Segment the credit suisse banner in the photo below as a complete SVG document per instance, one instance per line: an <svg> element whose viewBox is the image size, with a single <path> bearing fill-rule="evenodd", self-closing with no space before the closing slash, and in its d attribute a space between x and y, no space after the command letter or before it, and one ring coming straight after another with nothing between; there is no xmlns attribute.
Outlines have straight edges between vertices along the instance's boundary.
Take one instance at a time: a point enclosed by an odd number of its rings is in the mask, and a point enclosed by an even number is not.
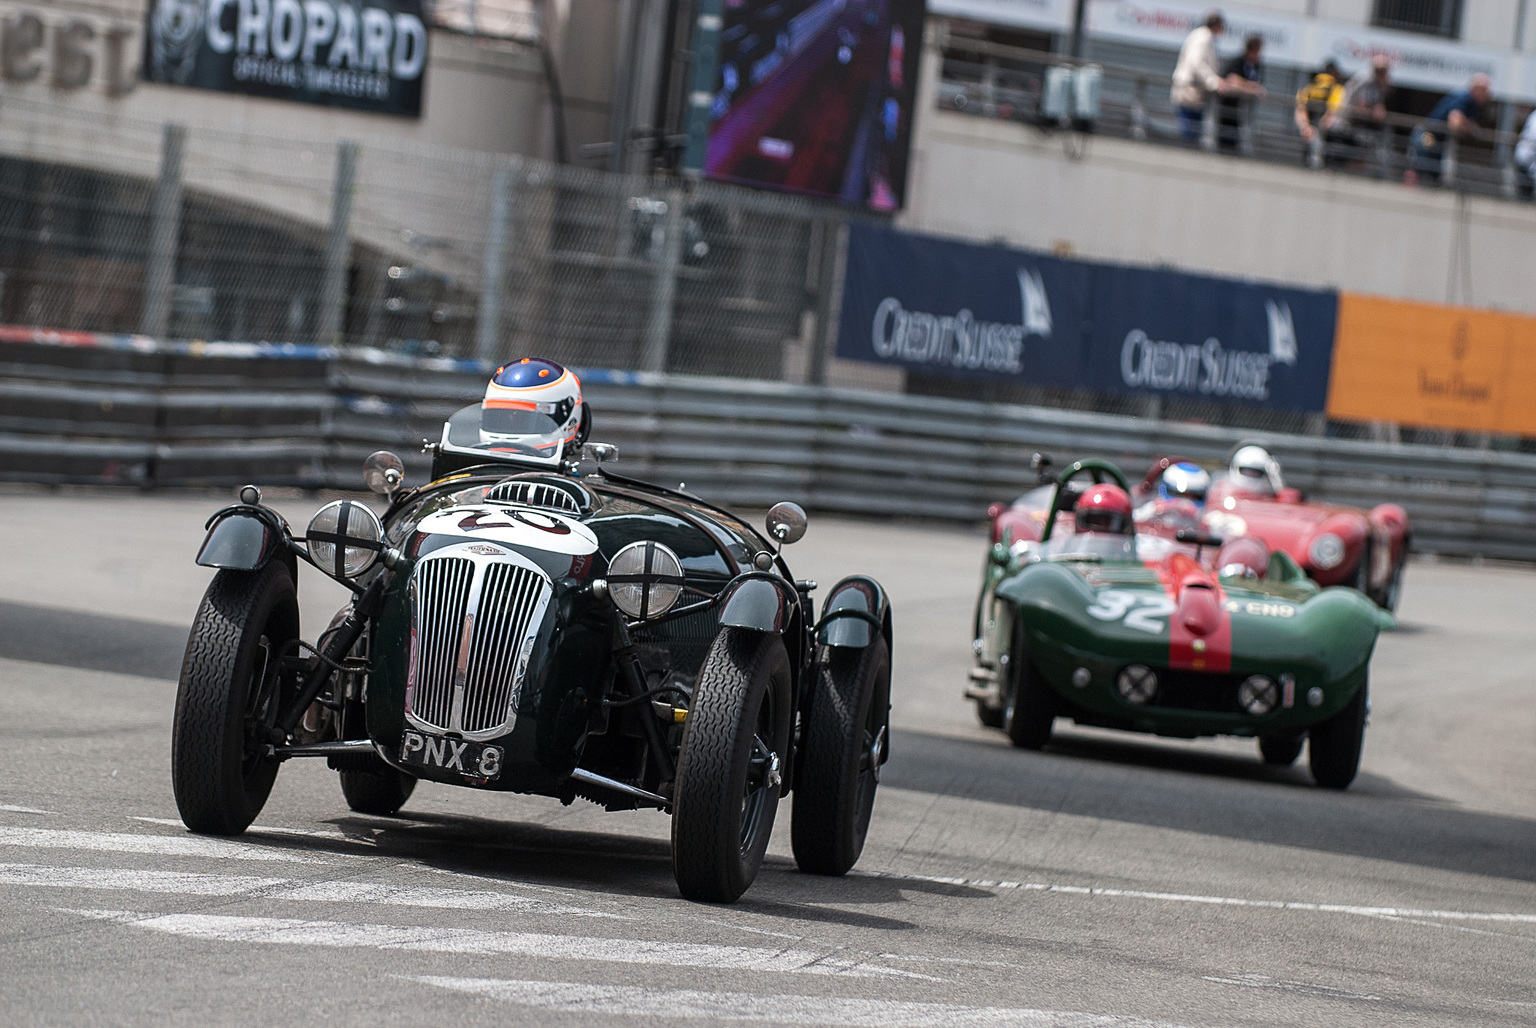
<svg viewBox="0 0 1536 1028"><path fill-rule="evenodd" d="M1320 412L1326 402L1337 311L1337 294L1062 258L1000 247L984 247L863 225L851 225L837 353L841 358L901 366L912 371L1111 392L1129 392Z"/></svg>
<svg viewBox="0 0 1536 1028"><path fill-rule="evenodd" d="M146 81L350 108L411 117L420 116L428 37L419 0L153 0L147 11L142 73Z"/></svg>

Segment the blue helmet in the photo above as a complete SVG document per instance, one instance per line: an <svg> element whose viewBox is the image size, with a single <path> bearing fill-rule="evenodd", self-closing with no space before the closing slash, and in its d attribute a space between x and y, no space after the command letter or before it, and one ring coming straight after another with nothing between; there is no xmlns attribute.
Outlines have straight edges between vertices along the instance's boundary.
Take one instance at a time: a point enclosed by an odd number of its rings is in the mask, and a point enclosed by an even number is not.
<svg viewBox="0 0 1536 1028"><path fill-rule="evenodd" d="M1184 499L1190 500L1202 506L1211 483L1210 474L1198 465L1191 462L1179 462L1168 467L1161 476L1157 484L1156 494L1159 500Z"/></svg>

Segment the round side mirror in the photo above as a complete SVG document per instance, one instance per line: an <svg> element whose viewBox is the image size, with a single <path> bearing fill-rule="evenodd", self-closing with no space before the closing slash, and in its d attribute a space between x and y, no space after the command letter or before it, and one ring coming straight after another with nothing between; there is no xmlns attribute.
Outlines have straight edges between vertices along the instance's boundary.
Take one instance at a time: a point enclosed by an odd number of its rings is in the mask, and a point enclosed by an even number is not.
<svg viewBox="0 0 1536 1028"><path fill-rule="evenodd" d="M403 463L399 457L390 451L380 450L368 455L363 464L363 479L366 487L371 491L385 495L393 493L403 481L404 469Z"/></svg>
<svg viewBox="0 0 1536 1028"><path fill-rule="evenodd" d="M784 501L773 506L767 514L766 525L770 536L782 545L792 544L804 536L808 523L808 517L804 509L796 503Z"/></svg>

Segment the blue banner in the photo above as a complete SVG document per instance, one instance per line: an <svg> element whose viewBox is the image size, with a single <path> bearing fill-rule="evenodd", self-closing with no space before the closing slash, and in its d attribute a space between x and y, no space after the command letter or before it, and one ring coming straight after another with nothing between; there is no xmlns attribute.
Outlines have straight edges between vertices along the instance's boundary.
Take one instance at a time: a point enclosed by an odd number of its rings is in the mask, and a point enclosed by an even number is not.
<svg viewBox="0 0 1536 1028"><path fill-rule="evenodd" d="M1025 251L940 240L878 227L851 225L837 353L841 358L899 365L913 372L968 376L1106 392L1129 392L1317 411L1325 406L1338 306L1336 293L1054 257Z"/></svg>

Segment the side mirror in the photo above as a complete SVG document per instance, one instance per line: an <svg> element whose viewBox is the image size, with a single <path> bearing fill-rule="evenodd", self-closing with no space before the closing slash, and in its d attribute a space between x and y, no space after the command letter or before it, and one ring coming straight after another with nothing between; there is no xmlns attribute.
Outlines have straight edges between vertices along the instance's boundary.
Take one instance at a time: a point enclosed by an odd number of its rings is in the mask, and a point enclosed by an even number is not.
<svg viewBox="0 0 1536 1028"><path fill-rule="evenodd" d="M987 508L986 515L989 520L995 521L998 516L1003 512L1008 509L1008 505L1001 502L992 502Z"/></svg>
<svg viewBox="0 0 1536 1028"><path fill-rule="evenodd" d="M363 479L366 487L371 491L387 496L396 491L403 480L404 472L403 463L399 457L390 451L380 450L368 455L363 464Z"/></svg>
<svg viewBox="0 0 1536 1028"><path fill-rule="evenodd" d="M808 517L804 509L796 503L784 501L773 506L767 514L766 523L769 535L782 546L796 542L804 536L808 523Z"/></svg>
<svg viewBox="0 0 1536 1028"><path fill-rule="evenodd" d="M582 459L592 461L600 465L608 461L618 459L618 448L615 444L607 443L584 443L580 452Z"/></svg>
<svg viewBox="0 0 1536 1028"><path fill-rule="evenodd" d="M1005 567L1011 562L1011 555L1009 547L1001 542L993 544L989 555L992 562L997 565Z"/></svg>

